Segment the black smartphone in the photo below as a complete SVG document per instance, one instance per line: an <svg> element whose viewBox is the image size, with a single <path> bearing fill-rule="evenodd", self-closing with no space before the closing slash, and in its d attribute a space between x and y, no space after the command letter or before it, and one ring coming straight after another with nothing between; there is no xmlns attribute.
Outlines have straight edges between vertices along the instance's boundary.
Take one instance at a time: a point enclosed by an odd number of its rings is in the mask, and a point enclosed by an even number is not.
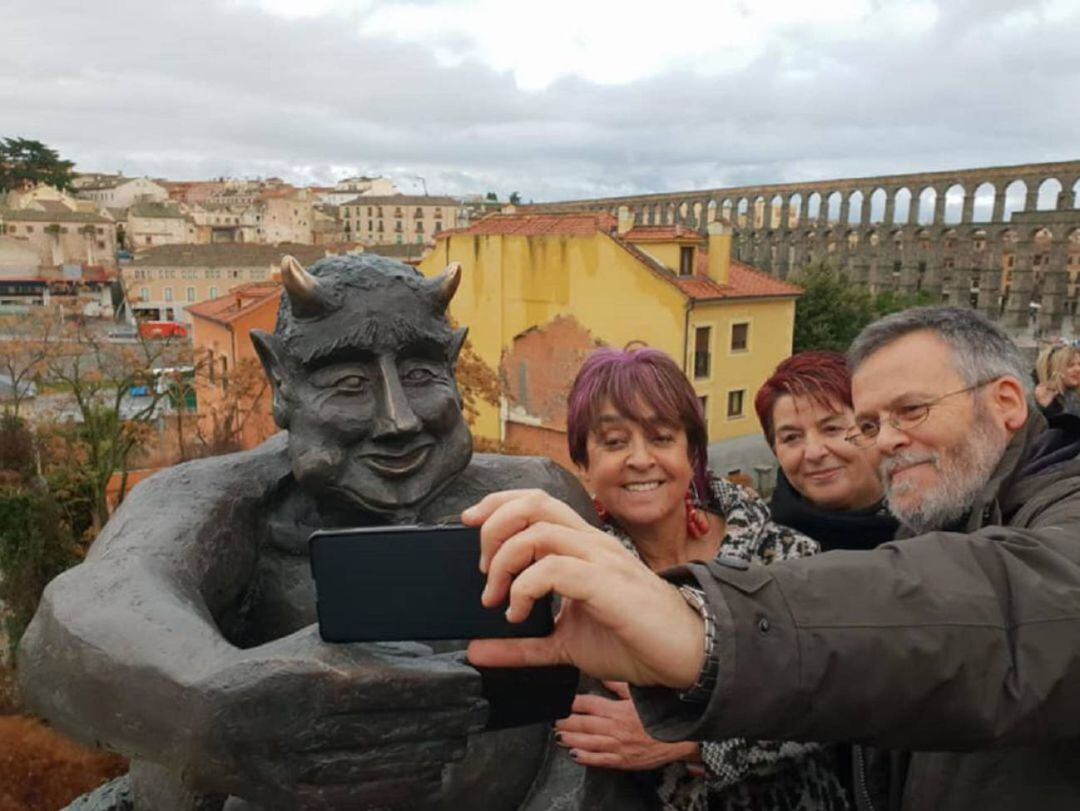
<svg viewBox="0 0 1080 811"><path fill-rule="evenodd" d="M477 638L537 637L551 634L554 626L551 596L537 602L527 620L513 624L504 619L505 606L485 609L480 600L486 578L478 569L480 550L479 529L455 525L442 526L389 526L315 531L309 539L311 567L316 585L319 632L327 642L363 642L420 640L463 640Z"/></svg>

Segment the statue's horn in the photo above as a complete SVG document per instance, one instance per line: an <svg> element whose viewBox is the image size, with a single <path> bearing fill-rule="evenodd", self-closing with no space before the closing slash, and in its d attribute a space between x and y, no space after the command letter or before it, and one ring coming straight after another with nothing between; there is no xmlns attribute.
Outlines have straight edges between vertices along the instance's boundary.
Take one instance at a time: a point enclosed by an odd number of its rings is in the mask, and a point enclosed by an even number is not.
<svg viewBox="0 0 1080 811"><path fill-rule="evenodd" d="M435 281L438 301L441 309L445 311L456 292L461 281L462 271L460 262L451 262Z"/></svg>
<svg viewBox="0 0 1080 811"><path fill-rule="evenodd" d="M281 265L281 280L288 295L293 315L297 317L310 317L319 315L324 309L324 301L322 296L318 279L304 269L298 261L290 255L282 256Z"/></svg>

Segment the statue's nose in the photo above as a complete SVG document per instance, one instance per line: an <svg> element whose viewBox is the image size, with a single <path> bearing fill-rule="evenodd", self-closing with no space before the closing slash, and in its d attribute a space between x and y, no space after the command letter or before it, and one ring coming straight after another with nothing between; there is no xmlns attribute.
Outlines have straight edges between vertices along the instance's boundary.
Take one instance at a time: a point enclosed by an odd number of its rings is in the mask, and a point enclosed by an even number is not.
<svg viewBox="0 0 1080 811"><path fill-rule="evenodd" d="M421 429L422 424L411 407L402 385L394 358L382 357L380 361L381 394L377 416L372 434L373 439L383 439L416 433Z"/></svg>

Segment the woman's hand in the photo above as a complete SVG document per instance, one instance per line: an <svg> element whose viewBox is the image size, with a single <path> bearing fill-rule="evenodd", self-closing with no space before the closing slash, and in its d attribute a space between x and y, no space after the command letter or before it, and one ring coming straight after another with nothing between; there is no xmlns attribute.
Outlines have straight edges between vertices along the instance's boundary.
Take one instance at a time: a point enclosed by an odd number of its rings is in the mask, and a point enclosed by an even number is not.
<svg viewBox="0 0 1080 811"><path fill-rule="evenodd" d="M1062 393L1062 388L1060 380L1056 379L1052 379L1045 384L1041 383L1036 386L1034 392L1035 398L1039 405L1045 407L1049 405L1058 395Z"/></svg>
<svg viewBox="0 0 1080 811"><path fill-rule="evenodd" d="M651 770L675 761L700 762L700 745L695 742L665 743L655 740L645 731L631 699L626 684L621 682L604 682L605 687L617 695L618 699L610 699L599 696L583 694L576 697L571 716L556 723L556 742L568 750L576 762L588 766L633 771Z"/></svg>
<svg viewBox="0 0 1080 811"><path fill-rule="evenodd" d="M704 624L699 614L688 605L672 584L658 577L615 539L589 525L569 507L540 491L508 491L490 495L461 515L464 524L481 527L481 569L489 575L481 601L491 608L505 603L509 596L508 619L519 622L528 616L536 600L553 591L565 598L551 637L528 639L475 640L469 644L468 657L473 664L498 667L572 664L596 678L617 679L639 685L661 685L685 690L696 680L704 658Z"/></svg>

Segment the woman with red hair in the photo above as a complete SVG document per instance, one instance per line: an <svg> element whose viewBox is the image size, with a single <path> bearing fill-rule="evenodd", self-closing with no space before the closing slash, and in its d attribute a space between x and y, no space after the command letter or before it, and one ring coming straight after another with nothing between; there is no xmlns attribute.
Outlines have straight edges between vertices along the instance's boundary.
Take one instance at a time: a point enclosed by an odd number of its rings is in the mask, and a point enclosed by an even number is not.
<svg viewBox="0 0 1080 811"><path fill-rule="evenodd" d="M877 468L879 462L876 446L861 449L845 440L853 425L853 414L850 373L845 358L836 352L806 351L784 360L756 394L755 407L766 437L781 466L771 504L773 519L816 539L823 549L871 549L893 538L898 524L884 507L883 488Z"/></svg>

